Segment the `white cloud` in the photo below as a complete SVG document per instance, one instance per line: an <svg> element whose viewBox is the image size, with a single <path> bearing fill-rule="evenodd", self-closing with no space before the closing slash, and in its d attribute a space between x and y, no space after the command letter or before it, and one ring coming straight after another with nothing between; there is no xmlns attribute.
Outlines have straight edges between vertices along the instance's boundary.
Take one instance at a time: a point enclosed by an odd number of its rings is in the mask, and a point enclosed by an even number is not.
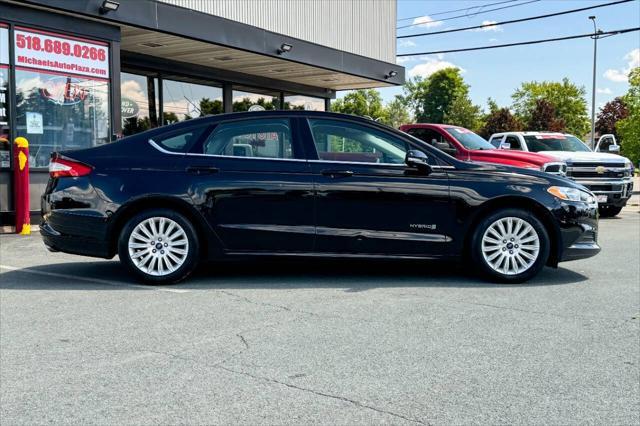
<svg viewBox="0 0 640 426"><path fill-rule="evenodd" d="M469 31L482 32L503 32L503 28L499 25L495 25L498 21L494 21L486 20L481 22L483 27L471 30Z"/></svg>
<svg viewBox="0 0 640 426"><path fill-rule="evenodd" d="M489 42L496 42L499 40L496 38L491 38L490 37Z"/></svg>
<svg viewBox="0 0 640 426"><path fill-rule="evenodd" d="M400 39L398 42L398 47L412 47L416 46L416 43L410 40L404 39Z"/></svg>
<svg viewBox="0 0 640 426"><path fill-rule="evenodd" d="M396 63L398 64L402 64L407 62L411 62L415 61L415 57L397 57L396 59Z"/></svg>
<svg viewBox="0 0 640 426"><path fill-rule="evenodd" d="M412 23L415 26L423 27L428 28L432 28L440 26L444 23L443 22L434 20L430 17L427 15L420 17L414 19Z"/></svg>
<svg viewBox="0 0 640 426"><path fill-rule="evenodd" d="M427 59L426 62L416 65L408 70L408 76L412 78L418 76L425 78L429 76L435 72L447 68L457 68L464 72L466 71L458 66L450 62L438 59Z"/></svg>
<svg viewBox="0 0 640 426"><path fill-rule="evenodd" d="M636 48L625 55L623 59L627 61L627 67L620 69L607 69L603 75L606 78L614 82L627 82L630 71L635 68L640 66L640 48Z"/></svg>
<svg viewBox="0 0 640 426"><path fill-rule="evenodd" d="M599 94L605 94L609 95L613 93L612 92L610 88L597 88L596 91Z"/></svg>

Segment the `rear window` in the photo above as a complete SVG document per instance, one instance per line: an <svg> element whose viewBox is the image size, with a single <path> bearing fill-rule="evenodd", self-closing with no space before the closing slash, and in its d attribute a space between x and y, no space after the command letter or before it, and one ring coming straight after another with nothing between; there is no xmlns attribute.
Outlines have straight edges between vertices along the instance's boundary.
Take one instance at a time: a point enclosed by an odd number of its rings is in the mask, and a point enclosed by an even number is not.
<svg viewBox="0 0 640 426"><path fill-rule="evenodd" d="M153 141L167 151L179 153L187 152L191 146L197 142L204 134L208 127L206 126L200 126L193 128L183 129L176 131L152 137Z"/></svg>

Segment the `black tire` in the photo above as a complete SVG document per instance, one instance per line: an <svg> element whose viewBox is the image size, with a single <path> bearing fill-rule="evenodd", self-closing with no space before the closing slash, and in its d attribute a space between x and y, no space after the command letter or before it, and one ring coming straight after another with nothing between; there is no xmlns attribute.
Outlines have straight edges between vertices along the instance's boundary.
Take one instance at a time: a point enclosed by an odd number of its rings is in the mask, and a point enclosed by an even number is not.
<svg viewBox="0 0 640 426"><path fill-rule="evenodd" d="M529 212L521 209L506 208L491 213L482 219L472 231L471 245L470 249L471 253L471 258L476 268L480 274L491 281L503 283L522 283L536 276L545 265L548 260L550 252L550 239L547 231L544 225L536 216ZM492 267L483 254L483 238L489 227L501 219L511 217L523 220L534 229L539 241L537 257L529 267L522 272L509 274L498 271ZM499 249L503 252L506 247ZM504 240L509 244L510 240ZM519 267L523 265L518 264Z"/></svg>
<svg viewBox="0 0 640 426"><path fill-rule="evenodd" d="M122 229L118 242L118 252L120 260L138 279L146 283L155 285L176 283L185 279L194 271L197 266L200 255L200 250L196 230L189 220L181 214L169 209L159 208L154 208L139 213L128 220ZM130 254L129 241L132 233L137 226L146 220L153 218L162 218L171 220L180 227L186 236L188 243L188 247L185 251L183 263L174 270L163 275L153 275L144 271L137 267Z"/></svg>
<svg viewBox="0 0 640 426"><path fill-rule="evenodd" d="M609 218L614 217L620 213L623 207L618 207L610 205L606 205L608 206L603 206L599 207L599 211L600 217L605 218Z"/></svg>

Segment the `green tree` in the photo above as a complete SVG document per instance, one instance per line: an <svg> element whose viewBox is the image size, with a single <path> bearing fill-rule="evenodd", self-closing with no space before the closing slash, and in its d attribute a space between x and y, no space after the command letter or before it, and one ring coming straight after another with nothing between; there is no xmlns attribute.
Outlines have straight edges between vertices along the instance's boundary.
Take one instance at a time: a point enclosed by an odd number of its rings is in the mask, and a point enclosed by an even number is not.
<svg viewBox="0 0 640 426"><path fill-rule="evenodd" d="M534 81L522 83L521 87L514 92L512 96L513 102L513 109L518 117L524 122L528 123L535 108L537 99L543 99L549 102L553 106L557 118L564 120L567 131L576 135L583 135L589 131L589 120L587 110L587 103L585 98L586 92L585 88L574 84L565 78L560 82L547 81L539 82Z"/></svg>
<svg viewBox="0 0 640 426"><path fill-rule="evenodd" d="M384 107L383 115L380 121L385 124L392 127L397 128L401 125L409 123L411 119L409 112L408 112L406 103L401 96L396 95L396 97Z"/></svg>
<svg viewBox="0 0 640 426"><path fill-rule="evenodd" d="M622 141L621 146L622 154L630 158L633 164L637 166L640 159L640 67L636 67L629 74L629 91L624 95L623 99L628 111L628 117L619 121L616 125L616 129Z"/></svg>
<svg viewBox="0 0 640 426"><path fill-rule="evenodd" d="M199 106L200 112L200 116L213 115L219 114L223 113L223 105L222 100L217 99L215 100L211 100L208 98L204 98L200 100Z"/></svg>
<svg viewBox="0 0 640 426"><path fill-rule="evenodd" d="M358 89L347 94L341 99L339 99L331 103L331 111L336 112L361 116L365 116L375 120L384 118L384 113L381 95L376 89Z"/></svg>
<svg viewBox="0 0 640 426"><path fill-rule="evenodd" d="M480 107L473 104L468 96L459 96L454 99L449 108L449 111L445 114L443 122L446 124L452 124L474 130L478 129L480 126L479 124L481 120L481 112Z"/></svg>
<svg viewBox="0 0 640 426"><path fill-rule="evenodd" d="M480 108L473 105L469 97L469 87L464 81L458 68L447 68L435 72L426 79L418 77L405 83L405 94L404 99L413 111L415 118L418 122L441 123L454 124L473 128L477 125L480 115Z"/></svg>
<svg viewBox="0 0 640 426"><path fill-rule="evenodd" d="M497 104L490 99L489 104L490 112L484 119L484 125L478 133L486 139L488 139L492 134L511 131L522 131L523 126L519 119L513 115L508 108L498 108Z"/></svg>

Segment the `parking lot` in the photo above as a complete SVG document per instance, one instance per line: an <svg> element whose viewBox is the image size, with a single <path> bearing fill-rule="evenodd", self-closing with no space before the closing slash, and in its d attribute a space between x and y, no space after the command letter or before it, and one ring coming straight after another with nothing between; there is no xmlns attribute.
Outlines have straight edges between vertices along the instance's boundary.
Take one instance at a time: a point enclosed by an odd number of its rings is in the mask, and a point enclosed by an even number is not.
<svg viewBox="0 0 640 426"><path fill-rule="evenodd" d="M637 205L626 208L618 218L600 221L601 254L591 259L562 264L558 270L548 268L526 285L505 286L486 283L465 272L469 265L376 261L248 262L206 265L188 282L170 287L148 287L134 283L117 260L106 261L45 251L37 234L30 237L0 235L0 339L0 422L4 424L202 424L225 423L259 424L314 423L348 424L573 423L637 424L640 420L640 291L640 216Z"/></svg>

